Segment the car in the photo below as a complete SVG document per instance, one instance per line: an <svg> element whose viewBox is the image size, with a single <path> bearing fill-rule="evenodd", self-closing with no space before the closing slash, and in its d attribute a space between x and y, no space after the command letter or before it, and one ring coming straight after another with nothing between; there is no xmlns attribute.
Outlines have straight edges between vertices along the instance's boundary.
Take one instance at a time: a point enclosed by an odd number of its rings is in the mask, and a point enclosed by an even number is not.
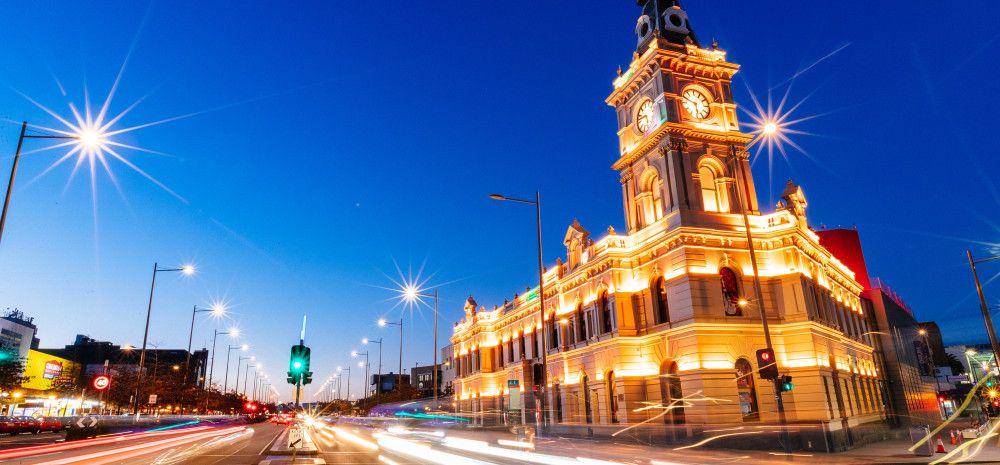
<svg viewBox="0 0 1000 465"><path fill-rule="evenodd" d="M4 434L15 435L19 433L17 421L13 417L5 416L0 416L0 434Z"/></svg>
<svg viewBox="0 0 1000 465"><path fill-rule="evenodd" d="M40 425L40 431L45 431L58 432L64 429L63 422L59 418L55 417L39 417Z"/></svg>
<svg viewBox="0 0 1000 465"><path fill-rule="evenodd" d="M272 421L277 424L281 424L286 425L290 424L294 422L294 417L284 414L280 414L272 417Z"/></svg>
<svg viewBox="0 0 1000 465"><path fill-rule="evenodd" d="M37 434L41 429L41 422L36 418L28 416L19 416L13 418L17 424L17 433L26 433Z"/></svg>

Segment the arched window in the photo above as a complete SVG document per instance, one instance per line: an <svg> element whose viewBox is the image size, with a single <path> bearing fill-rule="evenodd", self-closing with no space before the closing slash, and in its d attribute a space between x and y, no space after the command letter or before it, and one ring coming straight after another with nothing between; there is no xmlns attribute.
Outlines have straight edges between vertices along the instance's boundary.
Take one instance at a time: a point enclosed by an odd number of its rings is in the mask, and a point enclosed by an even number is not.
<svg viewBox="0 0 1000 465"><path fill-rule="evenodd" d="M556 383L552 387L554 394L554 402L555 406L554 417L554 422L559 423L563 422L563 416L562 395L560 387L560 384Z"/></svg>
<svg viewBox="0 0 1000 465"><path fill-rule="evenodd" d="M559 326L554 319L556 318L555 313L551 314L548 322L549 336L549 349L557 348L560 346L559 335Z"/></svg>
<svg viewBox="0 0 1000 465"><path fill-rule="evenodd" d="M699 180L701 187L704 210L710 212L716 212L720 211L717 193L717 189L715 180L716 178L715 173L709 166L703 165L699 169Z"/></svg>
<svg viewBox="0 0 1000 465"><path fill-rule="evenodd" d="M601 291L601 292L598 298L598 310L601 323L600 333L603 334L611 332L611 312L609 299L606 291Z"/></svg>
<svg viewBox="0 0 1000 465"><path fill-rule="evenodd" d="M580 386L580 391L584 400L585 420L587 424L593 423L593 417L592 404L589 389L589 379L585 372L581 377Z"/></svg>
<svg viewBox="0 0 1000 465"><path fill-rule="evenodd" d="M731 268L727 267L720 268L720 278L726 316L737 316L742 315L742 310L739 304L741 295L738 276Z"/></svg>
<svg viewBox="0 0 1000 465"><path fill-rule="evenodd" d="M655 324L661 324L669 321L669 313L667 289L665 280L662 276L658 276L653 282L650 287L653 299L653 307L655 314Z"/></svg>
<svg viewBox="0 0 1000 465"><path fill-rule="evenodd" d="M685 421L684 417L683 398L680 379L677 374L678 368L676 362L665 362L661 365L660 376L661 405L667 410L664 416L664 422L668 424L683 424Z"/></svg>
<svg viewBox="0 0 1000 465"><path fill-rule="evenodd" d="M754 372L751 364L745 358L740 358L735 362L736 378L736 382L738 393L740 409L741 414L744 421L754 421L759 420L759 409L756 398L755 385L753 377Z"/></svg>
<svg viewBox="0 0 1000 465"><path fill-rule="evenodd" d="M656 170L650 167L646 169L639 181L639 193L636 197L638 210L642 216L643 224L649 225L662 218L664 209L663 200L663 183L659 174Z"/></svg>
<svg viewBox="0 0 1000 465"><path fill-rule="evenodd" d="M578 304L576 311L576 323L577 321L576 329L577 331L576 342L581 342L587 340L587 327L585 315L582 304Z"/></svg>
<svg viewBox="0 0 1000 465"><path fill-rule="evenodd" d="M613 371L608 371L606 378L608 397L609 418L611 423L618 423L617 411L618 407L615 380L615 376Z"/></svg>

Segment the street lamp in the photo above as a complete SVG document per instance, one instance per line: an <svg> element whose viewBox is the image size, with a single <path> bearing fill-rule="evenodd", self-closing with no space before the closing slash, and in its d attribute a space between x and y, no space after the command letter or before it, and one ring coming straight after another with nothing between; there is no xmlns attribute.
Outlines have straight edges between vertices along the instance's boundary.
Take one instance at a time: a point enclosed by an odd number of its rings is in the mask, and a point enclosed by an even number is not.
<svg viewBox="0 0 1000 465"><path fill-rule="evenodd" d="M2 211L0 215L0 239L2 239L8 211L10 203L23 143L25 139L53 139L76 140L76 144L69 142L59 145L75 145L70 153L90 154L99 151L107 136L103 128L78 127L71 132L61 132L57 135L48 134L32 135L26 133L28 123L23 121L13 163Z"/></svg>
<svg viewBox="0 0 1000 465"><path fill-rule="evenodd" d="M936 393L940 395L941 389L940 381L938 377L938 372L936 364L934 360L934 356L932 348L929 342L928 331L924 328L918 328L918 335L922 338L928 354L930 365L930 374L935 377L936 389ZM943 408L939 403L939 410Z"/></svg>
<svg viewBox="0 0 1000 465"><path fill-rule="evenodd" d="M249 356L249 362L247 363L247 367L244 373L244 380L242 393L244 397L246 397L247 383L248 374L250 369L254 363L252 363L256 360L255 356Z"/></svg>
<svg viewBox="0 0 1000 465"><path fill-rule="evenodd" d="M379 345L379 352L378 373L377 373L381 381L382 369L382 352L383 338L376 339L363 338L362 341L363 344L374 343ZM378 391L378 384L376 384L376 394Z"/></svg>
<svg viewBox="0 0 1000 465"><path fill-rule="evenodd" d="M189 264L178 268L160 268L155 261L153 270L144 331L142 350L141 349L138 371L138 382L135 389L133 409L133 414L138 415L139 398L139 394L144 383L144 379L143 372L146 352L153 299L156 281L157 272L180 272L186 276L190 276L194 274L195 270L194 266Z"/></svg>
<svg viewBox="0 0 1000 465"><path fill-rule="evenodd" d="M213 317L218 318L225 315L226 307L221 303L215 303L209 308L199 308L196 304L193 307L191 322L189 334L189 339L185 367L185 384L189 372L194 325L196 313L211 312Z"/></svg>
<svg viewBox="0 0 1000 465"><path fill-rule="evenodd" d="M250 348L247 344L235 345L237 346L228 345L227 355L226 368L224 379L224 384L222 392L225 393L227 389L228 385L228 373L230 362L229 364L230 359L231 351L235 349L239 349L245 352Z"/></svg>
<svg viewBox="0 0 1000 465"><path fill-rule="evenodd" d="M255 360L255 356L239 356L237 363L237 371L234 378L234 390L233 390L235 394L239 394L239 379L240 369L244 360Z"/></svg>
<svg viewBox="0 0 1000 465"><path fill-rule="evenodd" d="M365 397L367 400L368 394L369 370L369 352L367 351L362 352L356 351L352 351L351 354L352 357L357 357L361 355L365 355L365 361L359 362L359 366L363 363L365 368L365 379L364 383L367 383L364 385L365 393Z"/></svg>
<svg viewBox="0 0 1000 465"><path fill-rule="evenodd" d="M206 390L210 389L212 384L214 380L214 362L216 354L216 346L217 336L221 334L228 335L233 338L238 337L240 331L236 328L231 328L226 331L213 330L213 335L212 358L211 358L209 378L206 388Z"/></svg>
<svg viewBox="0 0 1000 465"><path fill-rule="evenodd" d="M348 401L349 403L350 397L350 381L351 369L349 365L347 368L345 368L338 366L337 369L338 372L342 372L346 371L347 373L347 381L346 379L347 387L347 393L346 391Z"/></svg>
<svg viewBox="0 0 1000 465"><path fill-rule="evenodd" d="M541 336L542 348L541 352L542 370L542 378L540 384L539 409L541 413L540 418L536 418L536 423L544 428L545 422L545 399L547 383L547 349L545 323L545 298L544 275L545 268L543 264L541 219L540 212L540 192L536 190L535 201L524 199L511 198L497 194L490 194L488 197L494 200L505 201L534 205L536 210L537 257L538 264L539 284L539 313L542 327L541 331ZM435 378L435 392L437 391L436 380Z"/></svg>
<svg viewBox="0 0 1000 465"><path fill-rule="evenodd" d="M990 341L995 360L1000 364L1000 349L989 312L989 308L981 284L976 267L977 264L988 262L996 260L1000 260L1000 255L992 256L982 259L974 260L970 250L967 249L967 254L973 275L976 288L979 297L981 310L986 328Z"/></svg>
<svg viewBox="0 0 1000 465"><path fill-rule="evenodd" d="M384 327L391 325L392 326L399 326L399 365L398 372L394 381L394 385L399 389L400 385L399 381L402 376L403 350L403 320L401 317L398 323L389 321L382 319L378 320L379 326Z"/></svg>
<svg viewBox="0 0 1000 465"><path fill-rule="evenodd" d="M741 152L734 145L730 145L731 155L730 160L738 167L743 186L742 193L742 214L750 262L752 266L755 301L761 320L763 334L766 348L773 351L773 346L764 302L755 250L749 218L752 197L746 169L749 153L745 150ZM788 433L786 427L787 422L782 395L781 380L779 376L772 381L774 385L776 406L780 424L782 428L781 433L782 442L787 445ZM762 123L760 133L745 146L748 148L761 141L771 138L779 138L784 137L780 132L779 121L767 120ZM741 305L745 305L745 299L741 299Z"/></svg>
<svg viewBox="0 0 1000 465"><path fill-rule="evenodd" d="M438 288L435 288L432 294L419 289L415 284L408 284L401 290L403 299L411 303L417 302L423 297L434 298L434 319L433 342L433 363L432 367L433 377L433 397L436 409L437 408L438 392L438 330L439 308L439 293Z"/></svg>

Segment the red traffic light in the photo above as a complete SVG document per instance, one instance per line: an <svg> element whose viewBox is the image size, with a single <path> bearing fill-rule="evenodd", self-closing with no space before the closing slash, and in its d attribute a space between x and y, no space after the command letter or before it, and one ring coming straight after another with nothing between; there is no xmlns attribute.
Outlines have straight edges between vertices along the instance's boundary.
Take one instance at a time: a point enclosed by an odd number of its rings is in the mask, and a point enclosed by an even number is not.
<svg viewBox="0 0 1000 465"><path fill-rule="evenodd" d="M100 391L107 390L110 386L111 380L108 375L101 374L93 377L91 384L94 389Z"/></svg>
<svg viewBox="0 0 1000 465"><path fill-rule="evenodd" d="M946 397L944 395L940 395L939 394L938 399L940 403L944 403L946 401Z"/></svg>
<svg viewBox="0 0 1000 465"><path fill-rule="evenodd" d="M761 356L761 359L765 361L769 361L771 360L771 356L770 352L762 352L760 356Z"/></svg>

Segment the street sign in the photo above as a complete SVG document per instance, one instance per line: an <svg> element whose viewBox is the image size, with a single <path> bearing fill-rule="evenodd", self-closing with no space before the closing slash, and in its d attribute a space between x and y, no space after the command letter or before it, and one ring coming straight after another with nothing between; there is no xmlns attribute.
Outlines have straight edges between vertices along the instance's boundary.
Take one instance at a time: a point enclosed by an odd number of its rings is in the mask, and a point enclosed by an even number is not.
<svg viewBox="0 0 1000 465"><path fill-rule="evenodd" d="M95 427L98 421L96 417L90 416L85 416L77 420L76 425L81 428L90 428Z"/></svg>
<svg viewBox="0 0 1000 465"><path fill-rule="evenodd" d="M91 384L94 389L98 391L102 391L108 389L110 386L111 380L108 375L101 374L94 377Z"/></svg>
<svg viewBox="0 0 1000 465"><path fill-rule="evenodd" d="M522 392L521 392L519 380L516 379L512 379L507 381L509 397L508 410L520 410L522 407Z"/></svg>
<svg viewBox="0 0 1000 465"><path fill-rule="evenodd" d="M289 429L287 440L289 449L300 447L302 447L303 434L303 430L297 427L294 427Z"/></svg>
<svg viewBox="0 0 1000 465"><path fill-rule="evenodd" d="M155 394L151 394L149 397L149 399L148 403L151 405L153 405L157 403L157 395Z"/></svg>

